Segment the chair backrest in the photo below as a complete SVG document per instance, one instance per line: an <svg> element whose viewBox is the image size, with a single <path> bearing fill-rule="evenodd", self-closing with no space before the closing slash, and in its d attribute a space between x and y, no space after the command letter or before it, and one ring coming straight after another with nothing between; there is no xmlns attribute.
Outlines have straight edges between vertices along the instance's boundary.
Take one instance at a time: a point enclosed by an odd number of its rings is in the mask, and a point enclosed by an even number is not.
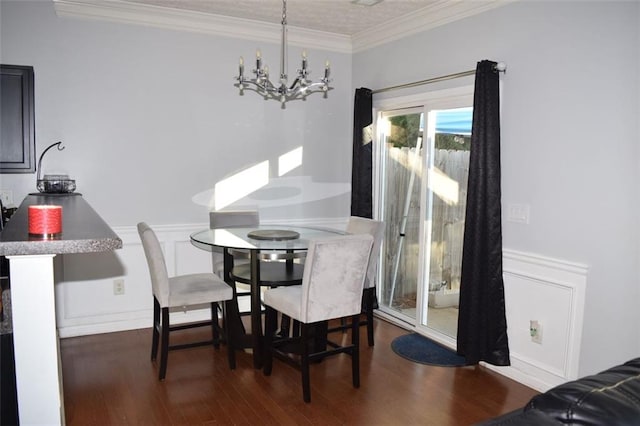
<svg viewBox="0 0 640 426"><path fill-rule="evenodd" d="M381 245L384 233L384 222L366 218L354 216L349 218L346 230L349 234L370 234L374 239L373 247L371 253L364 288L370 288L376 286L377 270L379 261Z"/></svg>
<svg viewBox="0 0 640 426"><path fill-rule="evenodd" d="M137 226L144 250L148 265L152 286L153 293L161 307L167 307L169 303L169 280L164 255L159 241L154 231L145 223L141 222Z"/></svg>
<svg viewBox="0 0 640 426"><path fill-rule="evenodd" d="M238 210L234 211L211 211L209 215L210 219L210 229L214 229L222 227L241 226L255 226L259 225L259 212L255 210Z"/></svg>
<svg viewBox="0 0 640 426"><path fill-rule="evenodd" d="M212 211L209 213L210 221L210 229L214 229L224 227L238 226L242 227L259 226L259 212L256 210L234 210L232 211ZM215 271L217 264L221 264L223 261L223 257L222 250L213 250L212 255L212 260Z"/></svg>
<svg viewBox="0 0 640 426"><path fill-rule="evenodd" d="M373 237L367 234L349 235L311 241L306 258L302 285L301 320L307 323L343 317L360 313L364 282L373 243Z"/></svg>

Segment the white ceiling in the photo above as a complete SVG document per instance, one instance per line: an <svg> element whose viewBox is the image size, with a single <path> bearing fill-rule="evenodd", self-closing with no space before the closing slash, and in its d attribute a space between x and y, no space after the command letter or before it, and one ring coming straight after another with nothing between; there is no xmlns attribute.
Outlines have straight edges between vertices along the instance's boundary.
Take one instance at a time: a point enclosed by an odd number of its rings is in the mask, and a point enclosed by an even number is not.
<svg viewBox="0 0 640 426"><path fill-rule="evenodd" d="M419 10L442 3L442 0L384 0L373 6L366 6L354 4L352 0L287 0L287 23L292 26L346 35L353 35L372 28L393 19L410 15ZM125 0L129 2L164 7L253 20L277 24L281 24L282 12L282 0Z"/></svg>

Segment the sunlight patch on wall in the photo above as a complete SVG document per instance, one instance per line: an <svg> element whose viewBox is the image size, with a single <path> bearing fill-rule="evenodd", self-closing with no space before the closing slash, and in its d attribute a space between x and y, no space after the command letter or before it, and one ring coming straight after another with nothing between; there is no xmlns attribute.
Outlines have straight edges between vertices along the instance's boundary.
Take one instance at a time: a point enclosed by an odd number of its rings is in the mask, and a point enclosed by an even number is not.
<svg viewBox="0 0 640 426"><path fill-rule="evenodd" d="M280 177L284 175L290 171L302 165L303 151L303 147L301 146L291 151L280 156L278 160L278 176Z"/></svg>
<svg viewBox="0 0 640 426"><path fill-rule="evenodd" d="M248 195L269 183L269 162L265 161L235 174L215 184L214 199L214 208L216 211L228 206L240 199Z"/></svg>
<svg viewBox="0 0 640 426"><path fill-rule="evenodd" d="M260 188L225 207L244 209L251 209L272 208L290 206L299 206L303 204L316 202L330 198L349 194L351 190L351 184L347 182L314 182L311 176L293 176L293 177L270 178L269 184ZM204 206L213 211L214 189L209 189L193 196L192 200L195 204Z"/></svg>
<svg viewBox="0 0 640 426"><path fill-rule="evenodd" d="M429 188L445 202L450 205L457 205L459 201L459 183L448 176L437 168L431 168L428 175L429 181Z"/></svg>

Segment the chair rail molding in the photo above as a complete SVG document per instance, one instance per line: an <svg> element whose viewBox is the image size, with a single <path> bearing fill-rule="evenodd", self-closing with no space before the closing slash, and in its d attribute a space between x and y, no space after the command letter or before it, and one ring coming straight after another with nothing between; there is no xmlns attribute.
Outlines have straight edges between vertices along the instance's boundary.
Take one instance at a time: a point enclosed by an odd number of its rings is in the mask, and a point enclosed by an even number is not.
<svg viewBox="0 0 640 426"><path fill-rule="evenodd" d="M511 357L511 367L486 367L540 391L545 391L556 385L577 378L581 344L585 294L588 270L586 265L524 252L505 249L503 255L506 309ZM60 256L58 261L63 263L60 276L56 280L57 325L60 338L145 328L150 328L152 323L152 301L151 284L141 243L135 226L113 227L123 243L123 248L111 253L117 260L109 259L104 263L115 267L104 267L96 277L91 265L97 265L95 261L88 262L80 255ZM152 225L162 243L169 275L212 271L210 253L192 246L189 237L191 233L210 227L208 222L187 224ZM262 220L261 223L277 225L284 222L298 226L319 226L345 230L348 218L319 218L299 220ZM172 322L188 322L206 319L210 310L204 309L172 312ZM542 343L532 342L529 332L529 320L537 320L543 327ZM125 294L114 295L114 280L121 280L125 282ZM87 254L94 257L106 254Z"/></svg>

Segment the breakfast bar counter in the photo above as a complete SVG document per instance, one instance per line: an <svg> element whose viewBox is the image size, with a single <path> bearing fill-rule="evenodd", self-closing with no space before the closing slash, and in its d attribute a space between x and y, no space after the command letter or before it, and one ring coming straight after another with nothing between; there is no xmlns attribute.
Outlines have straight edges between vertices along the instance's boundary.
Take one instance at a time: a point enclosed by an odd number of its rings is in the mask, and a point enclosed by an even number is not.
<svg viewBox="0 0 640 426"><path fill-rule="evenodd" d="M11 218L6 227L0 234L0 255L6 256L15 255L63 254L110 251L122 247L122 241L86 201L80 194L66 194L62 195L50 194L28 195ZM45 239L30 237L28 231L28 209L29 205L58 205L62 207L62 235L57 238Z"/></svg>
<svg viewBox="0 0 640 426"><path fill-rule="evenodd" d="M67 254L111 251L122 247L122 241L80 194L36 194L27 196L0 234L0 255L6 256L9 260L17 396L19 420L21 424L65 424L61 370L56 323L54 283L54 257L59 254ZM49 238L32 237L29 233L29 208L33 205L53 205L62 207L62 229L60 235Z"/></svg>

